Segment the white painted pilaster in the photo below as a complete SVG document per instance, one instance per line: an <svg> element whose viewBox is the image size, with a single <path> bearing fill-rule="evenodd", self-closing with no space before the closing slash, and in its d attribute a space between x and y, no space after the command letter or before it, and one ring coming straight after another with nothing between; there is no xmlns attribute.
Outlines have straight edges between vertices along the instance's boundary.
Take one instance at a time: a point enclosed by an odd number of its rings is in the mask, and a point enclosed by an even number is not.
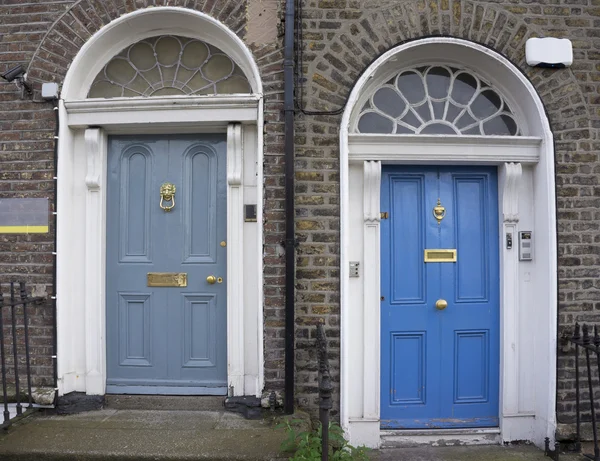
<svg viewBox="0 0 600 461"><path fill-rule="evenodd" d="M500 189L502 200L502 229L500 245L503 253L502 262L502 307L501 312L503 316L502 327L502 385L505 391L501 392L502 398L502 414L506 417L518 414L519 380L519 284L518 233L517 225L519 220L519 183L522 173L521 163L504 163L500 168ZM507 248L507 239L510 234L512 238L512 249Z"/></svg>
<svg viewBox="0 0 600 461"><path fill-rule="evenodd" d="M227 232L227 278L228 290L227 309L228 341L228 373L229 387L235 397L245 395L244 342L243 264L240 260L243 254L243 189L242 185L243 171L243 150L242 127L241 123L230 123L227 130L227 181L228 185L227 200L228 225Z"/></svg>
<svg viewBox="0 0 600 461"><path fill-rule="evenodd" d="M84 303L85 317L86 367L85 385L87 394L100 395L105 394L105 349L104 345L105 325L105 292L104 277L105 267L104 250L105 244L103 235L105 207L104 203L105 191L103 186L105 182L105 158L107 136L101 128L90 128L85 130L85 151L87 167L85 181L87 187L86 198L85 233L85 264L83 269L85 273L85 298Z"/></svg>
<svg viewBox="0 0 600 461"><path fill-rule="evenodd" d="M364 338L364 358L365 368L363 372L364 387L363 396L363 418L379 421L380 381L380 341L368 340L368 338L378 338L380 326L380 210L381 161L364 161L363 166L364 185L363 194L364 226L363 255L363 266L360 274L364 280L364 295L363 302L364 314L363 318Z"/></svg>

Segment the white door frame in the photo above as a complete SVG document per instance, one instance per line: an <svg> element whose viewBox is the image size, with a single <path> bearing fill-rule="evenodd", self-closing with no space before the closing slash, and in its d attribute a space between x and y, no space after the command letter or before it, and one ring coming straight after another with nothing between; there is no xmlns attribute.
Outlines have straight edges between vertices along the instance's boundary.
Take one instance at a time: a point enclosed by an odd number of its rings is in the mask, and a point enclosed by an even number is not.
<svg viewBox="0 0 600 461"><path fill-rule="evenodd" d="M59 106L57 252L57 324L59 394L76 391L101 395L105 393L106 379L105 287L106 275L106 199L107 136L111 134L179 133L227 132L227 350L229 395L261 395L263 386L262 233L261 220L244 222L244 204L257 205L257 216L262 216L263 98L259 73L251 53L239 38L219 22L202 13L181 8L159 7L134 12L123 16L101 29L81 49L67 73ZM225 52L244 70L252 88L252 94L192 97L85 99L95 75L116 54L126 47L146 37L169 34L186 36L213 43Z"/></svg>
<svg viewBox="0 0 600 461"><path fill-rule="evenodd" d="M352 91L342 119L340 138L341 164L341 419L353 445L379 446L385 431L380 431L380 319L379 203L381 163L432 165L449 164L499 165L500 280L500 428L502 441L529 440L543 446L544 437L554 438L555 420L556 332L556 225L553 138L543 106L533 86L516 67L502 56L483 46L460 39L439 37L413 41L390 50L375 61L363 74ZM521 121L521 128L527 136L515 137L378 135L350 134L368 90L389 78L390 74L405 67L437 62L474 69L500 90ZM533 262L519 262L516 243L511 250L506 249L505 234L510 231L515 239L517 230L534 231L536 251ZM358 261L363 269L358 278L348 278L350 261Z"/></svg>

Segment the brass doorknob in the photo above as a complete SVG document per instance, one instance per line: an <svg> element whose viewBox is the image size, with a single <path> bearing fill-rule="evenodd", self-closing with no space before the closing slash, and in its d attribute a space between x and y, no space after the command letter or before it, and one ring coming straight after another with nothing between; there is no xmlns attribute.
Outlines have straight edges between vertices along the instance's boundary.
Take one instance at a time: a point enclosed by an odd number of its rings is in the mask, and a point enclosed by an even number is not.
<svg viewBox="0 0 600 461"><path fill-rule="evenodd" d="M209 284L215 284L217 282L217 278L213 275L209 275L206 280Z"/></svg>
<svg viewBox="0 0 600 461"><path fill-rule="evenodd" d="M439 310L444 310L447 306L448 304L446 300L442 299L438 299L436 302L435 307Z"/></svg>

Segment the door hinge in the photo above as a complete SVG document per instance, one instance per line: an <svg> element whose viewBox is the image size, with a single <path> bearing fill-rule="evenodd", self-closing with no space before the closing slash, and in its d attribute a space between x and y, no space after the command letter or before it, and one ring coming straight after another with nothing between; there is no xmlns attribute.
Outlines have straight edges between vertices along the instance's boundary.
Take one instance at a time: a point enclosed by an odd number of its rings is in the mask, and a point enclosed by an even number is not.
<svg viewBox="0 0 600 461"><path fill-rule="evenodd" d="M380 212L380 219L388 219L389 217L389 213L387 212Z"/></svg>

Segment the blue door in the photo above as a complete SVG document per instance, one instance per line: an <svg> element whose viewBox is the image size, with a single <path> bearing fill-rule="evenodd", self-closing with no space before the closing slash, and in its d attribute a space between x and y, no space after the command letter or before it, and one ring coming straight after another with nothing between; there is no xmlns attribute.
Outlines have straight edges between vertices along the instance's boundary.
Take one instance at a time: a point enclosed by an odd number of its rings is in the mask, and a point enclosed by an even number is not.
<svg viewBox="0 0 600 461"><path fill-rule="evenodd" d="M383 428L433 428L498 426L499 352L499 296L497 175L495 167L433 167L388 166L383 168L381 206L390 216L381 222L381 424Z"/></svg>
<svg viewBox="0 0 600 461"><path fill-rule="evenodd" d="M196 394L225 395L227 389L226 286L226 140L224 135L110 137L109 142L107 192L106 308L107 332L107 393Z"/></svg>

